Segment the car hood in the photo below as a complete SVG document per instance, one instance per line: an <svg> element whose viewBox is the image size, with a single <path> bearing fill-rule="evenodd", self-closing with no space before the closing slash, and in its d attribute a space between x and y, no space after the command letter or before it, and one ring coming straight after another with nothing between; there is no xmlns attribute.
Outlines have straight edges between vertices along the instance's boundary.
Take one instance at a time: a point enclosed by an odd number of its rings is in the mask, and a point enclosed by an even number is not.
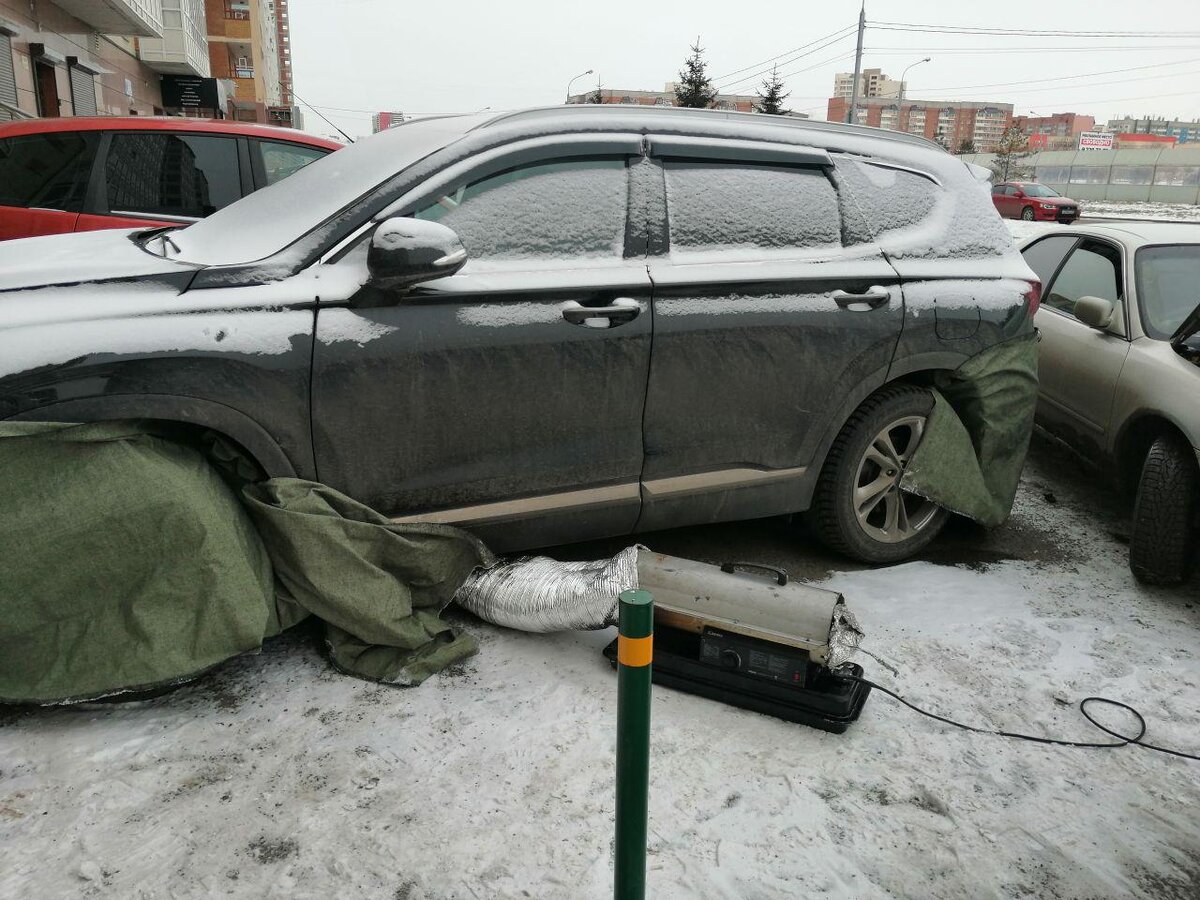
<svg viewBox="0 0 1200 900"><path fill-rule="evenodd" d="M1028 199L1045 204L1057 206L1077 206L1078 202L1070 198L1062 197L1033 197Z"/></svg>
<svg viewBox="0 0 1200 900"><path fill-rule="evenodd" d="M0 242L0 291L173 274L194 270L201 267L159 257L142 249L131 237L146 229L93 231L4 241Z"/></svg>

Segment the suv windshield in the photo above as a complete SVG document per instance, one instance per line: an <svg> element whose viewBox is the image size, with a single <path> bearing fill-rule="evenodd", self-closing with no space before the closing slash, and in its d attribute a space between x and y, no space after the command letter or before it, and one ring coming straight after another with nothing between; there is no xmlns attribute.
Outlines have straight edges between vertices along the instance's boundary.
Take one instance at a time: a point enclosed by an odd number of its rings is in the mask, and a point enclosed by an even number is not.
<svg viewBox="0 0 1200 900"><path fill-rule="evenodd" d="M186 229L171 232L171 242L178 250L175 259L207 265L233 265L258 261L279 252L410 165L461 137L463 133L491 116L460 116L415 121L384 131L311 163L287 178L251 194Z"/></svg>
<svg viewBox="0 0 1200 900"><path fill-rule="evenodd" d="M1062 196L1055 191L1044 185L1038 184L1026 184L1023 189L1027 197L1057 197Z"/></svg>
<svg viewBox="0 0 1200 900"><path fill-rule="evenodd" d="M1163 340L1169 339L1188 315L1200 302L1200 244L1160 246L1143 247L1136 254L1136 280L1143 327L1149 336Z"/></svg>

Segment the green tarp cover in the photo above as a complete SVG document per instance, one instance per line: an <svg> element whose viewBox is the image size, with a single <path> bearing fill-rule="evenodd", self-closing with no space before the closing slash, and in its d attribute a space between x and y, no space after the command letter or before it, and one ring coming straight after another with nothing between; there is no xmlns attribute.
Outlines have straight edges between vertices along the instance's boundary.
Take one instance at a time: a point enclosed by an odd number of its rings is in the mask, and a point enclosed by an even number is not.
<svg viewBox="0 0 1200 900"><path fill-rule="evenodd" d="M125 421L81 425L0 423L0 701L45 703L87 700L184 682L233 655L258 648L262 641L311 614L325 620L331 661L349 674L391 683L412 684L476 651L475 642L438 618L472 568L495 561L482 543L461 530L439 525L398 525L322 484L284 478L246 484L232 475L241 462L218 446L216 455L177 443L149 422Z"/></svg>
<svg viewBox="0 0 1200 900"><path fill-rule="evenodd" d="M940 375L933 386L935 401L921 440L903 475L902 487L989 527L1003 523L1010 513L1032 433L1038 383L1036 334L1026 335L992 347L968 360L958 370Z"/></svg>

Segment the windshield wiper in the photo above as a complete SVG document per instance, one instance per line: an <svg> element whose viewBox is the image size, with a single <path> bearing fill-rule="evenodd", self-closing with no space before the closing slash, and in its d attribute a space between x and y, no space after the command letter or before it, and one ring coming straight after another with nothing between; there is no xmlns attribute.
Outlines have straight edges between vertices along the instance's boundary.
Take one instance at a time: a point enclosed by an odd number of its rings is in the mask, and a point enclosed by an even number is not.
<svg viewBox="0 0 1200 900"><path fill-rule="evenodd" d="M1200 330L1200 303L1190 313L1171 337L1170 341L1173 348L1179 351L1188 340Z"/></svg>

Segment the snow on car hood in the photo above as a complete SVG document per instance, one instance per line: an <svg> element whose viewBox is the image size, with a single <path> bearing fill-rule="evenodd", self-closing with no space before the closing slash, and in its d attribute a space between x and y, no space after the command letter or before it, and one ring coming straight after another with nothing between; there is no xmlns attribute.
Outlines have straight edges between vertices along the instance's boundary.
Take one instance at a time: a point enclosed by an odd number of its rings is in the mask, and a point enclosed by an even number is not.
<svg viewBox="0 0 1200 900"><path fill-rule="evenodd" d="M137 244L131 237L144 229L95 231L21 239L0 242L0 291L130 278L187 271L199 267L152 255Z"/></svg>

